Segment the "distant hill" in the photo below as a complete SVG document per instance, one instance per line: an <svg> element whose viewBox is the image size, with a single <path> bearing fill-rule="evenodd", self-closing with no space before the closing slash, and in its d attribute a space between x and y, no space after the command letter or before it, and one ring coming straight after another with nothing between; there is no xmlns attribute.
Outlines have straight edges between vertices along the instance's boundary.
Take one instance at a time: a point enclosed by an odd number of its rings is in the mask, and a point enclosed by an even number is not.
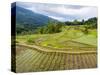
<svg viewBox="0 0 100 75"><path fill-rule="evenodd" d="M17 33L19 33L23 31L31 31L29 30L33 31L38 27L42 26L47 25L47 24L49 20L55 21L57 21L47 16L40 14L34 12L30 10L17 6L15 5L17 4L13 5L12 6L11 10L12 14L12 17L16 16L16 25L17 29L16 27ZM16 12L15 10L16 8Z"/></svg>

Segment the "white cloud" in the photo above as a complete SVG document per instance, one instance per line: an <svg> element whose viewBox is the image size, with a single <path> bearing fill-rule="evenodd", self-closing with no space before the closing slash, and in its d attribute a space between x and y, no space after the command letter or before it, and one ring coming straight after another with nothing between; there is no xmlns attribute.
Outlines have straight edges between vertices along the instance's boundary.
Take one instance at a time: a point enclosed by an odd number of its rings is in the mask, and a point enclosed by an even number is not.
<svg viewBox="0 0 100 75"><path fill-rule="evenodd" d="M58 4L48 4L38 3L40 4L36 3L38 4L28 3L30 4L26 3L23 5L20 4L20 6L24 7L33 11L34 12L42 14L50 17L55 19L63 21L70 20L78 19L78 20L91 18L92 17L97 17L97 8L96 7L88 6L82 6L68 5L64 5L60 4L62 5Z"/></svg>
<svg viewBox="0 0 100 75"><path fill-rule="evenodd" d="M62 21L66 21L64 17L60 17L52 16L48 16L50 17L57 20Z"/></svg>

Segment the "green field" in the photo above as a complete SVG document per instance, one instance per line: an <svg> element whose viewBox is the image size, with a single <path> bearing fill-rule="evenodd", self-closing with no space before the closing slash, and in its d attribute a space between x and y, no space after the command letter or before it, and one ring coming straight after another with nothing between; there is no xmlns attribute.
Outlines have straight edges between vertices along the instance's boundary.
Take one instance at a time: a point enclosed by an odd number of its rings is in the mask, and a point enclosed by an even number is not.
<svg viewBox="0 0 100 75"><path fill-rule="evenodd" d="M97 45L97 30L95 29L89 29L87 34L82 31L83 28L84 30L83 26L77 26L79 27L73 26L66 26L62 28L62 32L51 34L40 34L22 35L17 35L16 38L17 47L16 48L16 72L25 72L38 71L61 70L71 69L92 68L96 68L97 66L97 51L96 53Z"/></svg>
<svg viewBox="0 0 100 75"><path fill-rule="evenodd" d="M30 44L34 44L42 46L50 47L57 48L68 48L68 46L71 47L71 46L74 47L83 47L92 46L96 47L97 45L97 33L96 29L90 29L88 34L84 34L80 29L84 28L81 26L77 28L79 29L74 29L77 27L73 26L67 26L63 28L62 27L62 32L53 34L39 34L27 35L17 36L17 42L22 43ZM76 42L78 43L75 43Z"/></svg>

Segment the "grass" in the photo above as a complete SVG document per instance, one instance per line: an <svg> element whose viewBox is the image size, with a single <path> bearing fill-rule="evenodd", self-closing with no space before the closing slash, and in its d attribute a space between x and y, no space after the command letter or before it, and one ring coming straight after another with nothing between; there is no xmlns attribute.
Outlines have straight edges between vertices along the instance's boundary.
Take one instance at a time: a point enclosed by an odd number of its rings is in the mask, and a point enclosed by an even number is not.
<svg viewBox="0 0 100 75"><path fill-rule="evenodd" d="M50 47L57 48L67 48L69 46L74 46L72 47L76 46L83 47L82 44L80 44L80 43L87 44L95 47L97 46L97 33L96 29L89 29L89 33L87 34L85 34L80 30L84 27L80 26L77 28L74 26L67 26L63 28L62 27L62 32L53 34L40 34L26 35L21 35L17 36L17 39L15 39L19 42L29 44L37 44L37 45ZM79 43L79 44L77 43L73 43L68 41L72 41L79 42Z"/></svg>

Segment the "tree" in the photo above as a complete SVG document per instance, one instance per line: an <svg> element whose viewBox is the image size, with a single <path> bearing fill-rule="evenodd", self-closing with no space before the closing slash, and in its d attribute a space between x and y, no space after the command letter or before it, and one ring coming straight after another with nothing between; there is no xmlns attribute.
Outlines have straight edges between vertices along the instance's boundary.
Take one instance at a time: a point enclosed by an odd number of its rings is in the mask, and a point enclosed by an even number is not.
<svg viewBox="0 0 100 75"><path fill-rule="evenodd" d="M81 24L84 25L85 21L86 20L82 19Z"/></svg>
<svg viewBox="0 0 100 75"><path fill-rule="evenodd" d="M38 28L37 33L44 34L49 34L61 32L61 29L64 24L65 23L59 22L50 21L49 20L48 25Z"/></svg>
<svg viewBox="0 0 100 75"><path fill-rule="evenodd" d="M97 18L95 17L91 18L90 18L86 21L85 22L86 25L90 25L91 28L97 28Z"/></svg>

